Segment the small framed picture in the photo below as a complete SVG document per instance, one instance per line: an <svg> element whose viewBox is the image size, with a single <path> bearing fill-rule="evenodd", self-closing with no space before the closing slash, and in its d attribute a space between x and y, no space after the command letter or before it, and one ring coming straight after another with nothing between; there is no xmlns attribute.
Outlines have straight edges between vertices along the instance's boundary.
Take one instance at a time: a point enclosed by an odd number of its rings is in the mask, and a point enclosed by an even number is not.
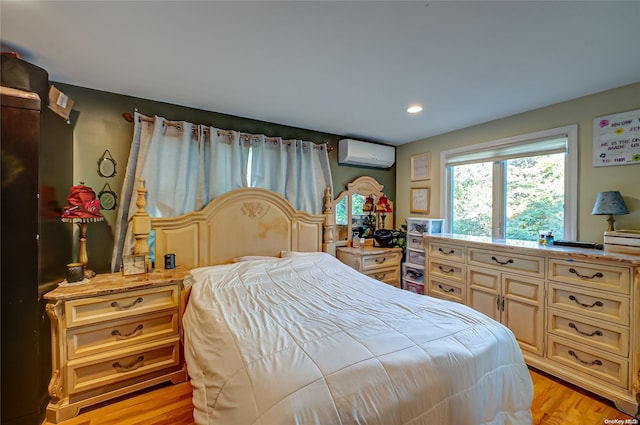
<svg viewBox="0 0 640 425"><path fill-rule="evenodd" d="M415 213L421 213L428 214L430 209L430 187L423 187L421 188L411 188L410 191L410 212Z"/></svg>
<svg viewBox="0 0 640 425"><path fill-rule="evenodd" d="M122 258L122 268L121 268L123 276L142 274L147 272L146 263L146 259L144 255L124 255Z"/></svg>
<svg viewBox="0 0 640 425"><path fill-rule="evenodd" d="M430 179L431 165L431 156L429 152L426 153L418 154L411 156L411 181L428 180Z"/></svg>

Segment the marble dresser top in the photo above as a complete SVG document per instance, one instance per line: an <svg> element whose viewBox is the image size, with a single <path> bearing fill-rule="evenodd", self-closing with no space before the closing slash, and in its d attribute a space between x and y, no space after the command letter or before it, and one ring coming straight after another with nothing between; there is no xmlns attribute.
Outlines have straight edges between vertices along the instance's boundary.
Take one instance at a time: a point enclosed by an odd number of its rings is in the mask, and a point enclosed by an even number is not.
<svg viewBox="0 0 640 425"><path fill-rule="evenodd" d="M498 248L502 250L511 250L519 252L527 251L532 255L536 255L548 257L554 256L597 260L605 260L617 262L623 264L640 266L640 256L609 252L602 250L553 245L542 245L537 243L537 241L530 241L503 239L497 239L489 237L485 237L453 234L424 234L423 237L432 239L464 242L468 245L474 245L483 248Z"/></svg>
<svg viewBox="0 0 640 425"><path fill-rule="evenodd" d="M43 298L49 300L64 300L132 291L154 287L169 285L180 282L190 273L190 269L178 266L174 269L169 270L163 269L155 269L148 273L136 275L123 276L121 273L113 273L99 274L85 283L77 284L71 284L67 286L62 285L51 291L44 294Z"/></svg>

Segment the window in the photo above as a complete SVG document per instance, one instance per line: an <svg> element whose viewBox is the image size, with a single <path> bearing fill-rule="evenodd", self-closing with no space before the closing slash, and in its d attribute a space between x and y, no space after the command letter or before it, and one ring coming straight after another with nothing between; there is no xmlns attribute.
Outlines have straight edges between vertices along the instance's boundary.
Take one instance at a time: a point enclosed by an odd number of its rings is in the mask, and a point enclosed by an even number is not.
<svg viewBox="0 0 640 425"><path fill-rule="evenodd" d="M441 164L445 169L444 190L445 198L444 207L449 232L502 239L537 240L539 231L552 231L557 239L576 239L577 153L577 126L573 125L441 152Z"/></svg>

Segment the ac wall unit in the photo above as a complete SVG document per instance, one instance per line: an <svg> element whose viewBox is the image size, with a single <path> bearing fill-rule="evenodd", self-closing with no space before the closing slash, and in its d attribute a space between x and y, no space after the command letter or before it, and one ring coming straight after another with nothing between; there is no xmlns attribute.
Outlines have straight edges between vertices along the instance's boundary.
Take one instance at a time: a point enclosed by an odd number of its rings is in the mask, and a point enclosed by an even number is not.
<svg viewBox="0 0 640 425"><path fill-rule="evenodd" d="M338 163L344 164L383 168L389 168L395 163L395 147L350 139L343 139L339 141L339 156Z"/></svg>

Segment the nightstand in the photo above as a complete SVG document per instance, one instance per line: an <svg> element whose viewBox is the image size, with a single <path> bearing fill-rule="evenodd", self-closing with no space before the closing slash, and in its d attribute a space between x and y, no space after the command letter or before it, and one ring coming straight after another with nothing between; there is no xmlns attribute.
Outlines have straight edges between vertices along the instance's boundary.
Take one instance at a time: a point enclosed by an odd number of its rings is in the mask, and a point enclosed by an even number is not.
<svg viewBox="0 0 640 425"><path fill-rule="evenodd" d="M88 284L61 286L43 296L48 302L46 310L51 322L52 348L52 375L48 389L51 399L47 407L47 420L56 423L76 416L81 408L112 399L166 381L177 383L188 379L181 346L181 318L185 304L182 281L189 273L187 269L178 268L171 270L155 270L147 274L124 276L120 273L98 274Z"/></svg>
<svg viewBox="0 0 640 425"><path fill-rule="evenodd" d="M395 287L400 287L400 267L402 256L402 248L387 248L366 246L357 248L347 247L343 247L337 248L337 258L344 263L368 276L386 283Z"/></svg>

